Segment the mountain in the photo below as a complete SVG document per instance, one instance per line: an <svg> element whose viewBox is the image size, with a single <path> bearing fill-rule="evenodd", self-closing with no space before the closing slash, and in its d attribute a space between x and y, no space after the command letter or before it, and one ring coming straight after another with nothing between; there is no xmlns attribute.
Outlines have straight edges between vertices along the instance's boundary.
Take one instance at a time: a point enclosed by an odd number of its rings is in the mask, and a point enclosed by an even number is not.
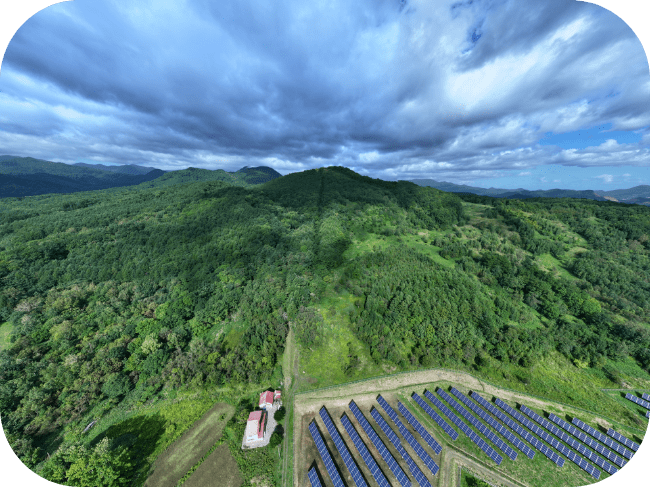
<svg viewBox="0 0 650 487"><path fill-rule="evenodd" d="M132 165L110 166L81 163L71 164L59 163L30 158L10 156L0 156L0 197L20 197L52 193L70 193L140 185L144 183L139 189L154 187L162 187L204 181L224 181L236 185L246 187L267 182L282 175L271 168L263 166L252 168L245 167L232 174L221 169L212 171L204 169L189 168L184 170L164 171L158 169Z"/></svg>
<svg viewBox="0 0 650 487"><path fill-rule="evenodd" d="M135 185L152 180L164 174L162 170L155 169L145 174L135 175L112 172L99 169L53 162L30 158L7 156L0 156L0 197L20 197L51 193L69 193Z"/></svg>
<svg viewBox="0 0 650 487"><path fill-rule="evenodd" d="M404 181L392 182L369 178L338 166L284 175L258 185L247 184L248 168L231 174L195 169L167 173L142 185L72 194L51 194L5 199L0 206L0 414L7 439L19 458L39 475L69 486L84 465L119 473L116 484L140 487L156 473L156 458L167 461L194 423L223 428L223 450L237 456L231 467L248 486L253 478L278 479L278 448L241 451L241 438L262 390L284 386L282 396L289 412L297 393L346 384L352 397L360 390L355 381L411 371L445 368L444 389L449 386L450 369L473 375L472 384L488 383L495 387L585 410L585 418L616 418L616 424L642 437L648 421L634 404L620 397L620 390L648 390L650 378L650 208L607 201L565 198L512 199L446 192ZM561 485L582 485L590 480L577 469L560 472L552 462L542 462L526 480L532 487L547 487L548 479L563 475ZM226 404L211 423L198 421L217 402ZM300 417L289 416L294 423L308 424L320 403ZM196 455L177 455L190 463L178 478L197 465ZM501 471L514 478L521 468L505 462ZM240 181L240 186L225 180L189 181L218 175ZM407 398L410 391L396 389L390 395ZM383 392L364 388L368 396ZM205 452L216 443L209 437ZM340 395L341 409L349 399Z"/></svg>
<svg viewBox="0 0 650 487"><path fill-rule="evenodd" d="M553 189L549 190L528 190L520 188L516 189L483 188L438 181L430 179L413 179L409 181L421 186L433 187L444 191L458 193L470 193L485 196L490 196L517 199L536 198L569 198L588 199L600 201L614 201L643 204L647 204L646 198L650 199L650 186L645 185L627 189L606 191Z"/></svg>
<svg viewBox="0 0 650 487"><path fill-rule="evenodd" d="M102 170L111 172L115 172L125 174L138 175L142 175L147 174L152 171L157 169L156 168L143 166L133 165L114 165L116 166L108 165L96 164L80 163L76 163L72 165L76 166Z"/></svg>

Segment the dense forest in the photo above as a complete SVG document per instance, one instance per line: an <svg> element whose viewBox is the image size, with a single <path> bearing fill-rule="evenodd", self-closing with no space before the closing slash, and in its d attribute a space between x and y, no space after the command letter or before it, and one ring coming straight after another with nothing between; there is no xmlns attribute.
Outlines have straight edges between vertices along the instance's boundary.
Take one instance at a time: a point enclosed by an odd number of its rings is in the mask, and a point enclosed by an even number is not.
<svg viewBox="0 0 650 487"><path fill-rule="evenodd" d="M269 383L278 378L287 335L292 328L304 352L321 347L326 338L320 304L327 294L351 296L354 304L344 318L373 363L389 371L438 366L481 372L502 363L523 374L554 353L617 388L625 380L650 379L650 207L577 199L507 200L469 194L460 196L407 182L387 182L362 176L340 166L289 174L250 188L214 181L4 199L0 215L0 325L10 332L0 351L0 412L5 433L22 461L49 479L75 484L80 464L108 454L108 444L84 445L78 434L92 419L119 405L137 406L170 391ZM126 449L115 448L111 456L118 470L134 462ZM333 364L352 370L362 362L355 356L355 364ZM571 403L571 397L558 390L555 397ZM525 381L511 386L527 390Z"/></svg>

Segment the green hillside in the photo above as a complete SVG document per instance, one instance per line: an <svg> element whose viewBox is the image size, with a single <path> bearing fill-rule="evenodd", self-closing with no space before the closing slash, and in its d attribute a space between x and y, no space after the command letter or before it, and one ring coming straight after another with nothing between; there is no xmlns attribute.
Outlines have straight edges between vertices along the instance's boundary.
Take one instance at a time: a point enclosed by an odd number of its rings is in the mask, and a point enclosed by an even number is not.
<svg viewBox="0 0 650 487"><path fill-rule="evenodd" d="M0 212L0 323L5 336L0 354L0 412L5 433L17 454L31 468L50 479L66 484L98 458L127 485L143 485L154 459L217 400L233 403L237 411L226 430L241 432L256 391L277 386L290 371L282 367L290 329L300 360L294 388L306 390L399 371L438 366L462 370L509 388L567 403L613 418L642 434L648 422L636 409L600 389L650 389L650 208L598 201L547 198L516 200L453 194L407 182L388 182L361 176L346 168L331 167L286 175L249 188L250 179L274 175L259 167L236 172L235 181L191 181L222 173L192 169L170 173L139 186L73 194L6 199ZM245 481L260 477L277 482L275 449L258 449L255 457L242 455L240 433L227 440ZM80 434L92 420L100 420L89 434Z"/></svg>

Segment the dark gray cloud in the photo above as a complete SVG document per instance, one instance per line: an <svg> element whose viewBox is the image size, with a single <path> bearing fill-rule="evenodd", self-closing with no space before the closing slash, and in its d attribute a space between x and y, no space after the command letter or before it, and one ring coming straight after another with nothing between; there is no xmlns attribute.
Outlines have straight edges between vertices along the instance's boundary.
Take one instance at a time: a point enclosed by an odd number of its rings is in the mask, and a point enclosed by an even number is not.
<svg viewBox="0 0 650 487"><path fill-rule="evenodd" d="M460 180L470 174L492 175L542 164L590 166L649 164L650 82L647 59L639 40L622 20L596 5L570 0L476 0L472 1L384 0L305 2L301 0L220 2L204 0L158 1L77 0L53 6L31 18L17 33L6 51L0 82L0 145L2 152L73 162L80 159L142 164L166 169L196 167L236 169L245 164L269 164L283 173L337 163L384 178L430 177ZM537 144L546 132L560 133L608 123L616 130L641 131L641 142L574 152Z"/></svg>

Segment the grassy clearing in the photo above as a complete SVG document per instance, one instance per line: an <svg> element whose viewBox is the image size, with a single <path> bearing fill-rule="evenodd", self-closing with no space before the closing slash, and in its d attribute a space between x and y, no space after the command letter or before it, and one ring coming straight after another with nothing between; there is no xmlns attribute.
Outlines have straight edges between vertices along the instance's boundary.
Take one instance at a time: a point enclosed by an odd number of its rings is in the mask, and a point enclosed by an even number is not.
<svg viewBox="0 0 650 487"><path fill-rule="evenodd" d="M148 477L144 484L146 486L174 487L181 478L199 461L221 436L222 430L234 412L234 407L224 403L217 403L197 421L177 440L172 444L157 458L152 467L153 471Z"/></svg>
<svg viewBox="0 0 650 487"><path fill-rule="evenodd" d="M349 293L337 295L328 290L321 301L319 310L325 321L324 344L318 348L310 349L301 349L300 354L301 358L297 390L306 390L334 385L377 375L384 373L381 368L376 365L370 356L368 347L355 337L350 328L349 313L356 298ZM322 366L327 363L327 367Z"/></svg>
<svg viewBox="0 0 650 487"><path fill-rule="evenodd" d="M541 255L536 259L543 268L548 270L556 276L560 276L569 280L576 280L578 279L565 269L561 262L550 254L546 253Z"/></svg>
<svg viewBox="0 0 650 487"><path fill-rule="evenodd" d="M227 487L237 487L243 484L243 480L236 463L229 450L228 445L223 444L214 450L189 478L183 485L185 487L201 487L209 485L216 485L215 482L220 486Z"/></svg>
<svg viewBox="0 0 650 487"><path fill-rule="evenodd" d="M471 474L464 469L463 469L461 474L461 478L460 487L488 487L491 485L486 482Z"/></svg>
<svg viewBox="0 0 650 487"><path fill-rule="evenodd" d="M12 329L12 325L9 322L5 322L0 325L0 351L7 348L10 344L9 339Z"/></svg>

